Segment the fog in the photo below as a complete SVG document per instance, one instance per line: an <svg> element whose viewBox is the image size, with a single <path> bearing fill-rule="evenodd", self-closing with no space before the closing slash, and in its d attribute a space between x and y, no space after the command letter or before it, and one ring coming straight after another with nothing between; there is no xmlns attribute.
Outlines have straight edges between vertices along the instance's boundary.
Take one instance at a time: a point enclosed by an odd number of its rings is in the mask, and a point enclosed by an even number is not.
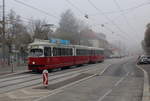
<svg viewBox="0 0 150 101"><path fill-rule="evenodd" d="M140 51L141 49L141 42L143 39L146 26L147 22L148 24L150 20L150 8L149 4L150 2L147 0L89 0L95 5L95 9L94 6L87 0L20 0L25 3L40 9L41 10L46 12L44 13L49 13L49 16L36 10L30 8L17 2L14 0L6 0L6 12L7 14L10 9L12 9L24 18L25 22L28 19L32 18L39 19L45 19L49 22L47 23L58 25L61 13L68 9L71 9L73 13L74 13L76 17L82 20L86 23L94 30L97 32L101 32L105 34L106 35L109 42L116 43L121 40L121 43L125 44L127 50L134 51ZM89 18L87 20L83 15L87 14ZM104 24L104 27L101 26L101 24ZM51 13L52 16L50 16ZM114 2L116 1L117 3Z"/></svg>

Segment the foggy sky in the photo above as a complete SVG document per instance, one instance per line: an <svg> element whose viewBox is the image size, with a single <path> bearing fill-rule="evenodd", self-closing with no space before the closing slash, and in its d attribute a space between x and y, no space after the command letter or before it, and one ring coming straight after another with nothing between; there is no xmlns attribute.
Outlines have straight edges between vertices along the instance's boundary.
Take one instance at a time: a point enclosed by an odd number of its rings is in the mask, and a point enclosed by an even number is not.
<svg viewBox="0 0 150 101"><path fill-rule="evenodd" d="M30 8L15 2L14 0L6 0L6 12L8 13L9 10L12 9L18 13L16 14L18 14L25 18L43 19L47 19L48 23L58 25L61 13L68 9L71 9L75 15L75 16L91 26L91 28L97 32L101 32L105 34L106 35L108 40L112 42L116 42L121 41L127 45L131 48L136 49L141 47L140 44L141 40L143 40L145 29L146 24L150 22L150 4L148 5L142 6L133 10L126 11L122 12L117 12L121 10L115 5L114 0L91 0L96 6L98 8L104 12L106 12L105 15L109 17L109 19L113 20L114 23L124 32L121 32L117 29L115 25L106 19L102 14L89 4L88 0L68 0L73 3L77 8L74 7L64 0L20 0L22 1L33 6L43 10L57 17L57 19L53 17L48 16L44 14ZM150 2L149 0L116 0L121 8L121 9L125 9L129 8L134 7L141 4L146 2ZM84 19L84 14L88 14L89 15L89 19ZM99 26L102 24L106 25L103 27ZM117 13L108 13L113 11ZM22 19L26 21L28 20L24 19ZM114 33L111 32L113 31Z"/></svg>

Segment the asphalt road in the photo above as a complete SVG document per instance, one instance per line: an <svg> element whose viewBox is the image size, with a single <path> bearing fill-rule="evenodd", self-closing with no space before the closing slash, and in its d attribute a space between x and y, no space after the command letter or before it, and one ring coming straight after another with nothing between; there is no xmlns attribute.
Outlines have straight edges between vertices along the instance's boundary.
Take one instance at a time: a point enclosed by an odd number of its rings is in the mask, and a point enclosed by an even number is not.
<svg viewBox="0 0 150 101"><path fill-rule="evenodd" d="M109 66L102 75L97 75L89 79L74 85L67 87L60 91L52 94L50 94L47 96L34 101L140 101L142 100L143 82L143 72L136 67L135 64L135 59L133 58L129 58Z"/></svg>
<svg viewBox="0 0 150 101"><path fill-rule="evenodd" d="M0 101L141 101L142 97L143 83L143 72L135 66L135 59L133 58L123 58L121 59L109 59L102 63L93 64L89 65L82 66L78 68L74 67L74 68L61 71L53 72L49 73L49 85L47 89L44 88L42 84L42 75L28 72L30 73L24 73L12 75L4 76L0 77Z"/></svg>

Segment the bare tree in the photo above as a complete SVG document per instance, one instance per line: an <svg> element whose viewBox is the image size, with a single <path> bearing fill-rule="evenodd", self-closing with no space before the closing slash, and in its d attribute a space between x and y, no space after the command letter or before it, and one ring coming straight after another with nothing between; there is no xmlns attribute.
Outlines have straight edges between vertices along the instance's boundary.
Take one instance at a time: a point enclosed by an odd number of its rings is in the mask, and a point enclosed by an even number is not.
<svg viewBox="0 0 150 101"><path fill-rule="evenodd" d="M7 21L6 36L6 45L8 46L9 54L13 53L12 52L12 46L15 46L15 49L18 50L19 50L21 55L24 54L26 52L28 44L32 41L31 39L31 35L29 33L27 29L27 27L23 22L21 19L22 18L18 15L12 10L11 9L9 15L8 13ZM24 52L23 54L23 51L20 50L24 49Z"/></svg>
<svg viewBox="0 0 150 101"><path fill-rule="evenodd" d="M148 24L147 25L147 29L146 30L144 39L146 47L150 47L150 23Z"/></svg>
<svg viewBox="0 0 150 101"><path fill-rule="evenodd" d="M48 25L47 24L45 20L32 20L30 24L29 25L29 29L31 30L29 30L31 34L32 34L34 39L36 38L39 39L44 39L44 40L48 39L48 34L51 34L52 32L52 30L48 27L44 25Z"/></svg>
<svg viewBox="0 0 150 101"><path fill-rule="evenodd" d="M7 35L6 36L8 40L8 42L6 43L15 44L17 49L19 49L21 45L22 44L26 44L26 45L30 43L31 41L31 37L28 31L26 26L22 21L20 16L16 14L12 9L8 15L7 23L8 23L7 31Z"/></svg>
<svg viewBox="0 0 150 101"><path fill-rule="evenodd" d="M71 10L67 10L66 12L62 13L61 18L59 23L59 27L56 31L56 36L62 39L70 40L72 44L78 44L79 34L80 36L79 31L80 31L79 28L78 21L75 17Z"/></svg>
<svg viewBox="0 0 150 101"><path fill-rule="evenodd" d="M147 27L146 32L145 30L145 35L144 39L141 43L142 47L146 54L150 54L150 23L148 23L146 27Z"/></svg>

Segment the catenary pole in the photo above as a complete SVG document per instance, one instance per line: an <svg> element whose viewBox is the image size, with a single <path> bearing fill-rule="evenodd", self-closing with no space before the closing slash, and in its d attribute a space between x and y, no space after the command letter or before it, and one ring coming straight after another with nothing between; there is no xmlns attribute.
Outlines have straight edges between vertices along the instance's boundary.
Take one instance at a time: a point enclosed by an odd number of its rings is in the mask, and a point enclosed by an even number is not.
<svg viewBox="0 0 150 101"><path fill-rule="evenodd" d="M4 61L5 59L5 0L3 0L3 8L2 6L3 10L3 16L2 27L3 25L2 30L2 54Z"/></svg>

